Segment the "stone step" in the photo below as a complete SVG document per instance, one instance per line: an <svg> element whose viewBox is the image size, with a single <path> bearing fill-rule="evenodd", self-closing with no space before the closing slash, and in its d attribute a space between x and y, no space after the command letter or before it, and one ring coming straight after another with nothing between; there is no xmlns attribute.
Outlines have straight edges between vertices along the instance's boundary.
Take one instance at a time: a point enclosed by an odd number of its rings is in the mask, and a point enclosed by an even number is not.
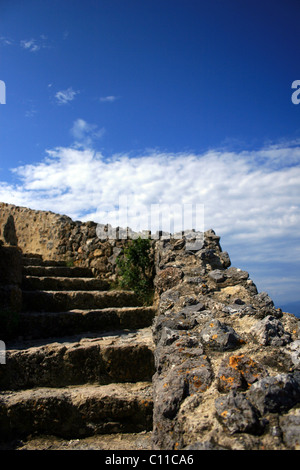
<svg viewBox="0 0 300 470"><path fill-rule="evenodd" d="M22 288L25 290L44 290L48 291L89 290L108 290L110 286L108 282L104 280L95 278L94 277L90 278L82 277L84 278L76 277L53 277L23 276Z"/></svg>
<svg viewBox="0 0 300 470"><path fill-rule="evenodd" d="M6 365L0 368L0 390L16 390L40 387L63 387L71 385L79 385L87 383L106 384L114 382L127 382L150 381L154 372L153 342L151 328L146 328L130 332L120 331L97 335L68 337L60 338L54 338L50 340L15 341L7 344L6 355Z"/></svg>
<svg viewBox="0 0 300 470"><path fill-rule="evenodd" d="M27 291L23 290L22 294L23 300L23 311L42 312L57 312L66 311L74 309L98 309L112 307L139 306L139 303L136 295L130 291L121 291L116 290L108 291Z"/></svg>
<svg viewBox="0 0 300 470"><path fill-rule="evenodd" d="M151 306L149 307L143 306L141 307L128 307L80 310L71 310L63 312L25 312L20 314L19 318L18 331L16 334L24 337L37 338L59 337L67 335L77 334L83 332L116 330L141 328L151 326L157 310Z"/></svg>
<svg viewBox="0 0 300 470"><path fill-rule="evenodd" d="M3 442L0 443L0 450L47 450L55 451L62 450L79 450L118 451L137 451L152 450L152 431L143 431L138 433L120 433L96 435L82 438L70 439L65 439L56 436L42 435L15 440Z"/></svg>
<svg viewBox="0 0 300 470"><path fill-rule="evenodd" d="M43 260L41 258L33 257L32 258L26 257L23 256L22 261L23 266L42 266Z"/></svg>
<svg viewBox="0 0 300 470"><path fill-rule="evenodd" d="M84 267L78 267L56 266L23 266L23 275L27 276L54 277L85 277L89 278L93 277L93 273L91 269Z"/></svg>
<svg viewBox="0 0 300 470"><path fill-rule="evenodd" d="M67 265L65 261L51 260L43 260L42 258L32 257L23 257L23 261L22 259L23 266L59 266L66 267Z"/></svg>
<svg viewBox="0 0 300 470"><path fill-rule="evenodd" d="M153 408L151 383L147 382L103 385L93 385L60 389L54 388L41 388L33 390L23 390L16 392L1 392L0 397L0 439L5 440L37 435L53 435L68 439L81 438L94 435L112 433L133 433L152 430L152 416Z"/></svg>
<svg viewBox="0 0 300 470"><path fill-rule="evenodd" d="M40 259L42 260L43 258L41 254L35 253L22 253L23 260L24 259L31 258Z"/></svg>

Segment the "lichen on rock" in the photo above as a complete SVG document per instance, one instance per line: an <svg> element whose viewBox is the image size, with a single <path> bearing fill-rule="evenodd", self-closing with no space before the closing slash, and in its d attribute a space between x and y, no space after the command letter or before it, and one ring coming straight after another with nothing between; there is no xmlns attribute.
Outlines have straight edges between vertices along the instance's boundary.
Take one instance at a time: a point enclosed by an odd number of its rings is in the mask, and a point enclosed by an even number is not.
<svg viewBox="0 0 300 470"><path fill-rule="evenodd" d="M157 283L166 278L165 288L160 290L157 315L152 328L156 346L155 353L156 372L153 378L154 402L153 445L155 449L184 449L215 450L222 449L253 450L264 449L275 450L299 448L300 420L297 412L300 401L299 390L300 349L299 342L299 319L276 308L266 292L259 293L248 272L232 267L228 254L222 251L219 237L211 230L204 234L204 243L199 251L186 252L184 242L157 245L159 269Z"/></svg>

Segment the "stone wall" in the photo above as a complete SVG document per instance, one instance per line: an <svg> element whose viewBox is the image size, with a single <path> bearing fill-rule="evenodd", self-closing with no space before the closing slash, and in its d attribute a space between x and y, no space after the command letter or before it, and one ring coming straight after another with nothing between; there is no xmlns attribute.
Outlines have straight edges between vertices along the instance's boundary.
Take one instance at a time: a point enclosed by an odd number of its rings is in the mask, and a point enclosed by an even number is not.
<svg viewBox="0 0 300 470"><path fill-rule="evenodd" d="M5 340L14 334L15 329L17 325L18 319L22 306L22 292L21 288L22 278L22 262L20 250L15 246L5 246L1 240L0 243L0 322L1 340ZM1 360L1 352L0 355L0 364Z"/></svg>
<svg viewBox="0 0 300 470"><path fill-rule="evenodd" d="M0 303L1 307L19 312L21 308L22 302L21 286L22 280L22 269L21 252L17 247L11 246L6 246L0 241Z"/></svg>
<svg viewBox="0 0 300 470"><path fill-rule="evenodd" d="M237 450L272 449L300 449L300 352L299 319L276 308L267 293L259 293L247 272L232 266L228 253L222 250L219 238L212 229L204 233L204 244L193 248L188 237L153 240L155 260L155 282L157 313L152 329L155 346L155 373L153 377L154 410L153 419L153 448L158 450L229 449ZM99 238L96 224L92 222L81 223L56 214L0 204L0 238L12 246L5 248L7 255L17 256L16 243L24 253L41 253L44 259L60 259L72 264L92 267L97 275L115 279L115 260L126 240ZM18 288L19 273L12 274ZM11 276L2 266L4 276ZM0 246L0 255L6 253ZM4 267L10 263L6 257Z"/></svg>
<svg viewBox="0 0 300 470"><path fill-rule="evenodd" d="M4 203L0 203L0 239L9 244L18 245L24 253L37 253L41 254L49 259L55 259L57 255L57 251L60 241L61 221L62 217L51 212L41 211L37 211ZM14 243L11 242L13 237Z"/></svg>
<svg viewBox="0 0 300 470"><path fill-rule="evenodd" d="M211 230L205 233L204 247L197 251L185 250L185 240L173 240L157 243L155 284L159 294L158 313L153 326L153 334L156 346L155 355L156 372L153 378L154 405L153 449L217 450L222 449L238 450L300 449L300 354L299 319L274 307L273 302L266 293L258 293L257 289L247 272L231 267L228 254L222 251L218 236Z"/></svg>
<svg viewBox="0 0 300 470"><path fill-rule="evenodd" d="M96 223L91 221L87 222L74 221L67 216L56 214L52 212L32 210L25 207L20 207L0 202L0 239L7 243L18 245L23 253L41 254L45 260L60 260L65 261L67 265L88 267L92 268L97 276L109 278L113 280L115 276L115 262L117 256L126 242L125 240L111 239L103 235L105 227L102 231L102 238L100 238Z"/></svg>

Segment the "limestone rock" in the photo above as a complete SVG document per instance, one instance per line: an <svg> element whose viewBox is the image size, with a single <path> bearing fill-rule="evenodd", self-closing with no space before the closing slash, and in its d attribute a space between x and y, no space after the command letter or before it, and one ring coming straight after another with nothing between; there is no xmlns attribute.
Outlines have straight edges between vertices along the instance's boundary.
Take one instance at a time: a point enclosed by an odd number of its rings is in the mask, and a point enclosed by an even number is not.
<svg viewBox="0 0 300 470"><path fill-rule="evenodd" d="M231 390L242 391L247 390L255 382L266 375L268 375L266 369L250 357L241 354L239 355L230 355L222 360L217 376L218 382L218 389L221 393L225 393Z"/></svg>
<svg viewBox="0 0 300 470"><path fill-rule="evenodd" d="M215 403L217 415L224 426L228 429L231 434L238 433L242 433L246 432L252 434L261 434L265 423L260 420L260 416L258 411L247 399L243 394L231 391L227 396L217 398Z"/></svg>
<svg viewBox="0 0 300 470"><path fill-rule="evenodd" d="M228 327L226 324L222 323L218 320L213 320L208 322L205 327L201 330L200 336L202 340L209 348L221 351L224 351L237 348L244 342L235 331L232 327Z"/></svg>
<svg viewBox="0 0 300 470"><path fill-rule="evenodd" d="M300 340L296 340L289 344L288 343L287 349L290 353L291 359L296 369L300 369Z"/></svg>
<svg viewBox="0 0 300 470"><path fill-rule="evenodd" d="M287 414L281 417L280 418L280 427L282 431L283 435L283 439L288 448L295 450L300 450L300 409L298 408L293 410L292 410Z"/></svg>
<svg viewBox="0 0 300 470"><path fill-rule="evenodd" d="M155 280L155 286L159 294L173 287L181 281L183 275L182 271L178 268L174 267L167 267L159 272L156 277Z"/></svg>
<svg viewBox="0 0 300 470"><path fill-rule="evenodd" d="M216 283L223 282L226 278L226 276L224 272L218 269L214 270L209 273L209 278L216 282Z"/></svg>
<svg viewBox="0 0 300 470"><path fill-rule="evenodd" d="M253 384L247 394L249 399L259 410L263 414L269 412L273 413L287 411L295 405L300 402L300 378L295 374L279 374L275 376L263 378Z"/></svg>
<svg viewBox="0 0 300 470"><path fill-rule="evenodd" d="M281 322L277 319L271 316L267 316L267 317L259 321L252 327L251 332L255 337L258 342L263 345L283 346L291 342L291 335L285 331Z"/></svg>

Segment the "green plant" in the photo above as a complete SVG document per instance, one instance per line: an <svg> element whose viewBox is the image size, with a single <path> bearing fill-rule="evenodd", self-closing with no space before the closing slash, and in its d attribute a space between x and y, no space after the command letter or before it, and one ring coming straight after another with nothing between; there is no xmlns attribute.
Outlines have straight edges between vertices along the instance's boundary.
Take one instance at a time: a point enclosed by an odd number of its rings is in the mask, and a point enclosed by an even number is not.
<svg viewBox="0 0 300 470"><path fill-rule="evenodd" d="M74 262L73 258L69 258L65 260L65 263L66 267L72 267L74 266Z"/></svg>
<svg viewBox="0 0 300 470"><path fill-rule="evenodd" d="M151 253L151 243L149 239L143 239L140 237L130 241L128 246L124 247L116 262L118 268L119 284L122 288L133 290L144 304L150 304L153 297L153 259Z"/></svg>

